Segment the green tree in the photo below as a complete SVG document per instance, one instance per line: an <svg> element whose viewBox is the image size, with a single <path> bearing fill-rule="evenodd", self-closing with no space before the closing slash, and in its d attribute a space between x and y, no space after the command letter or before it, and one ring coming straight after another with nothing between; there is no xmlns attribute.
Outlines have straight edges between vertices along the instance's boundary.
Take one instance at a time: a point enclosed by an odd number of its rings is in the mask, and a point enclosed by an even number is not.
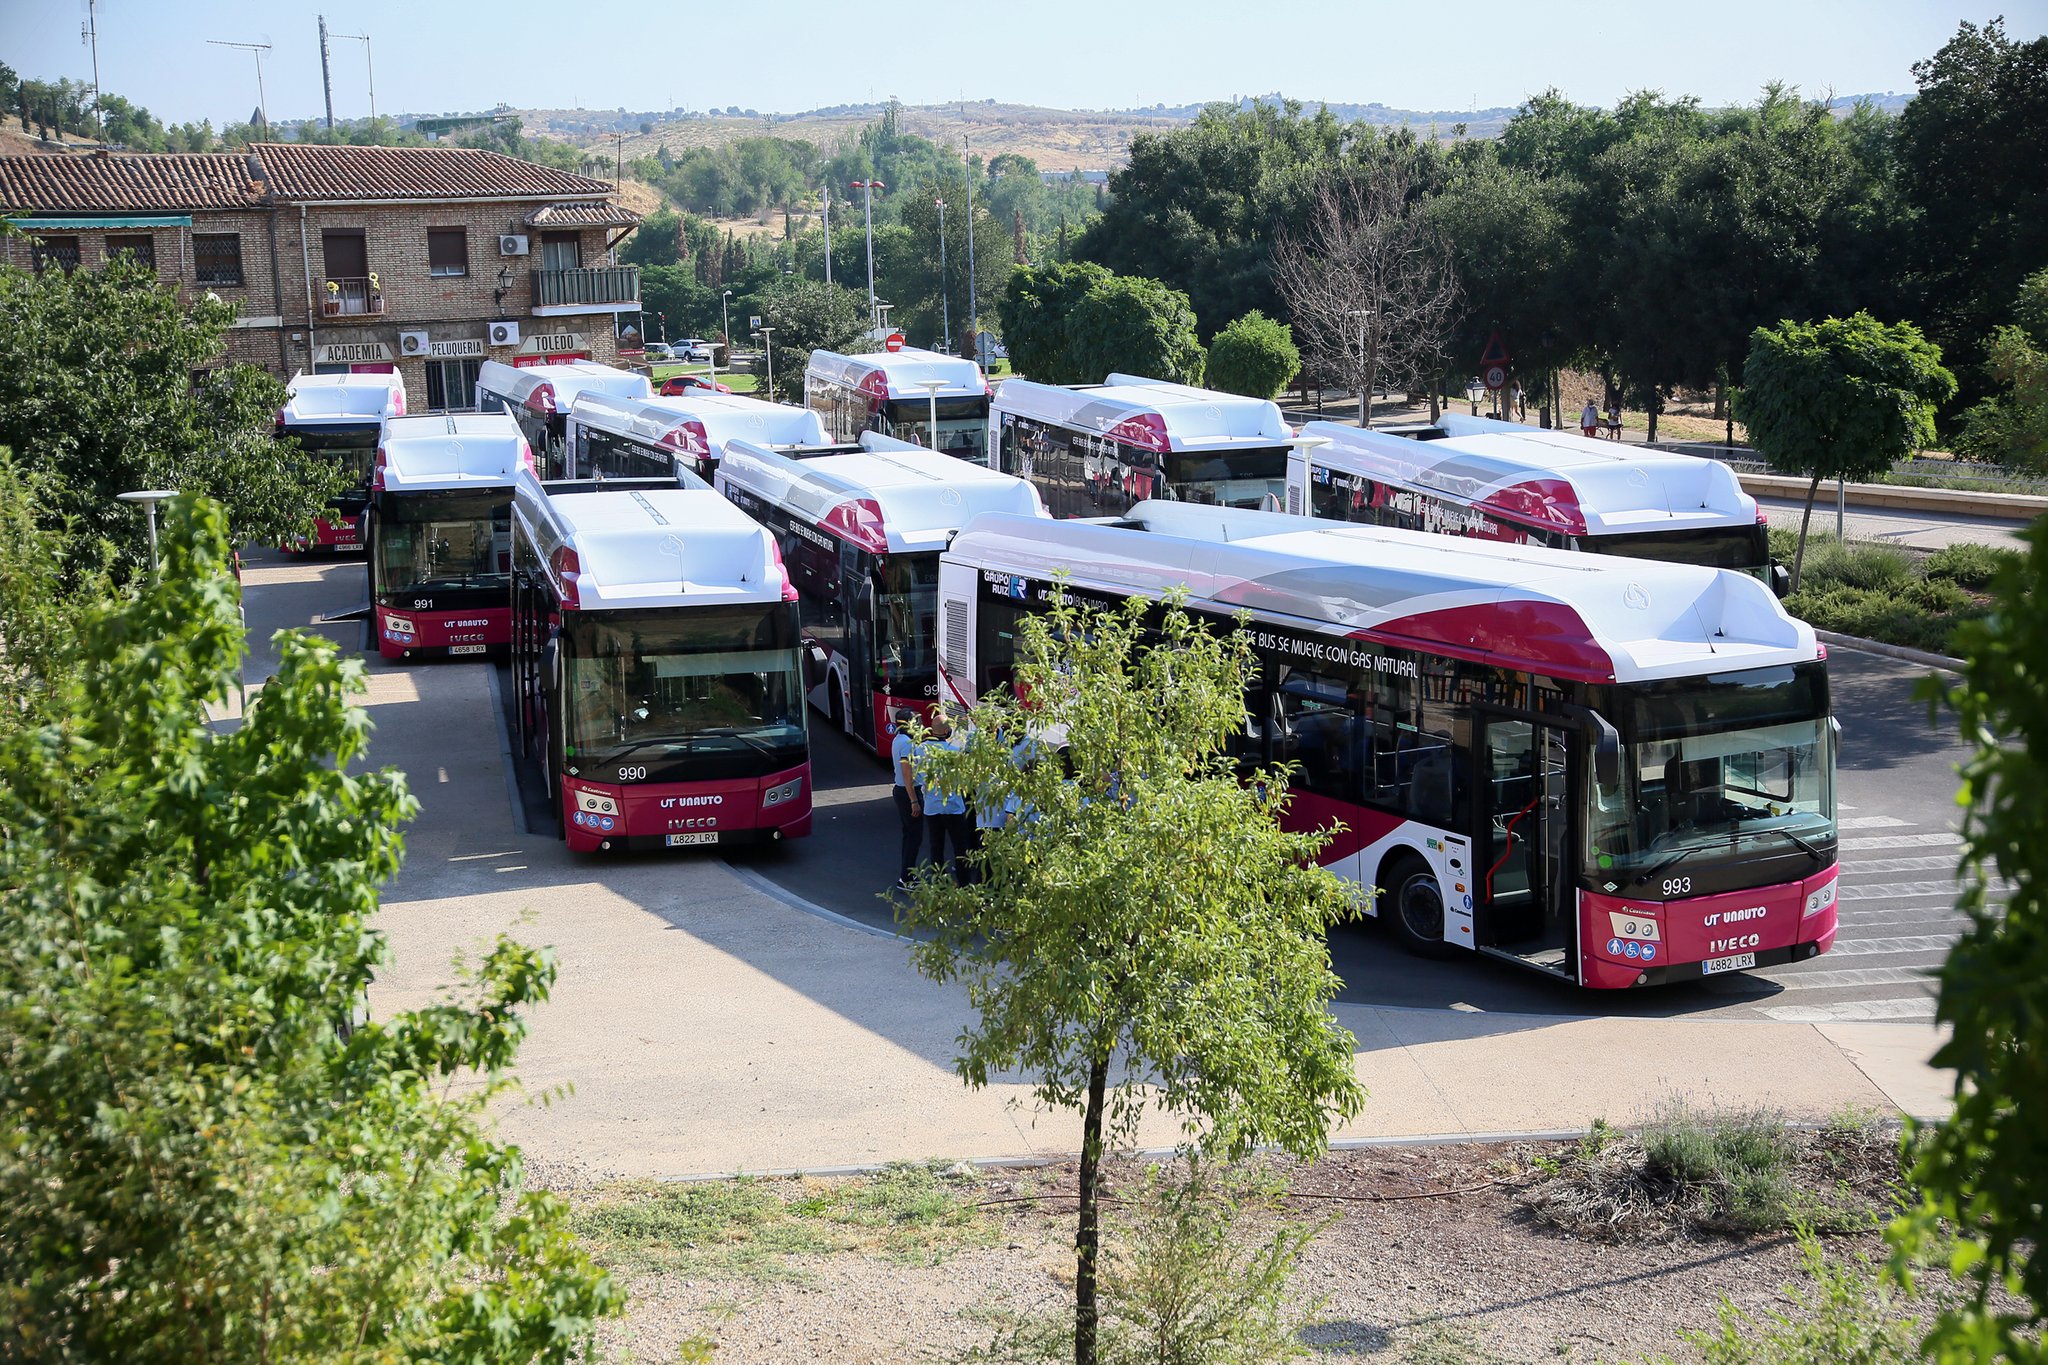
<svg viewBox="0 0 2048 1365"><path fill-rule="evenodd" d="M1120 371L1172 382L1200 384L1206 358L1197 334L1196 317L1186 295L1155 280L1115 275L1087 290L1067 317L1067 369L1090 382L1100 382L1108 373Z"/></svg>
<svg viewBox="0 0 2048 1365"><path fill-rule="evenodd" d="M1219 331L1208 348L1206 374L1209 385L1222 391L1266 399L1275 398L1300 370L1300 356L1289 327L1255 310Z"/></svg>
<svg viewBox="0 0 2048 1365"><path fill-rule="evenodd" d="M1913 67L1918 90L1898 119L1896 147L1900 190L1912 225L1906 239L1910 288L1929 335L1958 363L1972 399L1992 388L1983 366L1986 341L2026 275L2048 263L2048 161L2048 35L2023 42L2008 37L2000 20L1980 26L1966 22L1932 58Z"/></svg>
<svg viewBox="0 0 2048 1365"><path fill-rule="evenodd" d="M485 1110L524 1032L523 1011L545 998L554 971L543 955L501 941L482 962L473 999L362 1021L362 992L385 953L369 919L401 856L399 826L416 809L398 773L360 770L369 724L348 697L363 688L361 665L320 637L288 631L275 638L280 665L239 728L223 734L208 719L238 685L245 642L224 512L189 493L166 504L162 564L131 599L98 604L46 678L54 697L43 724L0 734L0 1152L0 1238L10 1269L0 1286L0 1356L51 1361L571 1361L621 1294L572 1241L558 1200L519 1192L519 1153L490 1138Z"/></svg>
<svg viewBox="0 0 2048 1365"><path fill-rule="evenodd" d="M1277 819L1288 797L1284 773L1241 782L1224 747L1245 728L1244 685L1254 665L1244 630L1209 630L1174 601L1155 612L1139 598L1102 612L1075 605L1063 593L1020 625L1014 694L993 694L971 710L965 744L929 759L930 782L1024 814L986 835L971 887L929 874L913 886L904 922L921 936L912 954L920 971L937 981L960 980L978 1019L962 1032L956 1070L974 1088L1005 1071L1032 1074L1041 1103L1081 1112L1082 1140L1076 1237L1075 1361L1096 1361L1100 1178L1105 1143L1129 1141L1148 1102L1181 1116L1191 1147L1235 1157L1269 1144L1307 1158L1323 1149L1330 1120L1356 1114L1364 1096L1354 1072L1355 1043L1327 1010L1336 986L1324 934L1354 912L1348 889L1314 859L1327 834L1283 832ZM1050 757L1020 762L1011 745L1032 734L1064 733L1072 779Z"/></svg>
<svg viewBox="0 0 2048 1365"><path fill-rule="evenodd" d="M1941 364L1940 351L1910 323L1886 325L1861 312L1850 317L1756 328L1744 369L1745 385L1734 393L1734 415L1747 426L1753 444L1775 470L1810 477L1790 587L1797 592L1814 498L1822 479L1873 477L1932 442L1934 407L1954 395L1955 379Z"/></svg>
<svg viewBox="0 0 2048 1365"><path fill-rule="evenodd" d="M1996 328L1987 349L1988 370L2004 390L1976 404L1964 417L1956 449L1972 457L2036 469L2048 466L2048 270L2036 271L2023 284L2013 312L2017 321Z"/></svg>
<svg viewBox="0 0 2048 1365"><path fill-rule="evenodd" d="M149 269L122 259L99 271L35 273L0 266L0 398L0 445L10 445L24 465L53 474L47 510L53 522L70 519L81 536L112 539L138 564L145 554L143 522L133 509L114 500L124 490L171 488L204 493L222 501L235 542L277 543L295 532L310 531L312 516L348 479L340 469L273 438L275 414L285 399L281 384L252 365L210 368L195 385L193 374L217 363L236 307L207 295L187 305Z"/></svg>
<svg viewBox="0 0 2048 1365"><path fill-rule="evenodd" d="M864 296L842 286L793 276L784 277L753 296L750 305L771 328L775 396L783 401L800 404L803 400L804 372L812 349L846 352L859 349L868 321Z"/></svg>
<svg viewBox="0 0 2048 1365"><path fill-rule="evenodd" d="M1043 267L1015 267L996 309L1015 373L1046 383L1100 382L1101 373L1091 379L1069 367L1068 320L1080 300L1093 288L1111 278L1109 270L1089 263L1056 262Z"/></svg>
<svg viewBox="0 0 2048 1365"><path fill-rule="evenodd" d="M2039 607L2048 594L2048 523L2026 529L2027 552L1999 571L1992 615L1959 627L1954 650L1966 661L1960 681L1946 688L1930 680L1929 691L1953 708L1974 750L1962 767L1963 842L1957 875L1969 929L1951 950L1940 971L1938 1019L1952 1031L1932 1061L1955 1072L1954 1107L1947 1120L1924 1130L1910 1181L1922 1201L1892 1226L1893 1269L1911 1284L1916 1260L1937 1253L1975 1290L1965 1302L1942 1310L1924 1346L1940 1362L2048 1361L2041 1330L2048 1321L2048 1258L2041 1253L2042 1209L2048 1206L2048 1037L2040 1023L2048 1014L2048 805L2039 796L2048 775L2041 743L2048 734L2048 700L2040 681L2048 662L2048 618ZM2003 1291L2019 1296L2017 1312L1992 1300Z"/></svg>
<svg viewBox="0 0 2048 1365"><path fill-rule="evenodd" d="M620 253L622 262L648 267L677 265L681 260L683 221L680 215L664 209L648 215L642 221Z"/></svg>

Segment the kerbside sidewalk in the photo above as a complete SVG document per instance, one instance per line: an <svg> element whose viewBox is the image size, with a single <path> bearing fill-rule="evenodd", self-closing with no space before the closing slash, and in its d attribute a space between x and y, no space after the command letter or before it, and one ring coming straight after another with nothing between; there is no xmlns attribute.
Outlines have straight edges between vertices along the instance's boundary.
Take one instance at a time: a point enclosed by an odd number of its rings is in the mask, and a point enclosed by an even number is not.
<svg viewBox="0 0 2048 1365"><path fill-rule="evenodd" d="M982 1092L969 1091L950 1069L955 1039L969 1015L961 992L924 982L910 967L903 943L809 913L711 859L572 860L554 839L513 834L486 671L474 666L376 669L370 700L379 761L432 753L436 761L406 763L422 805L405 868L380 917L395 959L371 993L377 1013L424 1003L454 980L450 959L503 933L555 949L561 969L553 1000L537 1012L517 1069L531 1099L502 1109L502 1130L544 1163L597 1176L657 1177L839 1167L937 1156L972 1159L1066 1155L1076 1144L1073 1116L1034 1112L1026 1077L1005 1078ZM1718 1109L1764 1105L1813 1120L1850 1105L1931 1116L1944 1112L1949 1082L1926 1064L1937 1037L1926 1025L1570 1018L1338 1006L1337 1015L1359 1040L1358 1073L1372 1094L1361 1116L1334 1135L1340 1139L1435 1138L1583 1128L1594 1119L1639 1121L1675 1097ZM1169 1147L1180 1134L1171 1116L1150 1116L1140 1145Z"/></svg>

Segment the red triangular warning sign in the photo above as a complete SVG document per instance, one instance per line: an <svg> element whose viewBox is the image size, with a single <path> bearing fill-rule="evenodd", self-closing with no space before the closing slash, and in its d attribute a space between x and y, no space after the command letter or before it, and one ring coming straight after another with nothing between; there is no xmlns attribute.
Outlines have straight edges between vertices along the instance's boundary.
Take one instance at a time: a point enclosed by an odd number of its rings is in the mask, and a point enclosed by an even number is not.
<svg viewBox="0 0 2048 1365"><path fill-rule="evenodd" d="M1499 330L1493 330L1480 359L1480 365L1506 365L1511 361L1511 357L1505 346L1503 335Z"/></svg>

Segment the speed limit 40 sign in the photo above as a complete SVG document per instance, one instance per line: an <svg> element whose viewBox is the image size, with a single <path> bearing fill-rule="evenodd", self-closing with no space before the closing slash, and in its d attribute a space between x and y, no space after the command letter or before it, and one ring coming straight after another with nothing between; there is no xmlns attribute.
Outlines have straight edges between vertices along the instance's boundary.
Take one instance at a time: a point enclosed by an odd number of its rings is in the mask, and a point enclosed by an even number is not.
<svg viewBox="0 0 2048 1365"><path fill-rule="evenodd" d="M1483 373L1485 387L1491 391L1499 391L1506 386L1508 379L1507 369L1502 365L1496 364L1487 366Z"/></svg>

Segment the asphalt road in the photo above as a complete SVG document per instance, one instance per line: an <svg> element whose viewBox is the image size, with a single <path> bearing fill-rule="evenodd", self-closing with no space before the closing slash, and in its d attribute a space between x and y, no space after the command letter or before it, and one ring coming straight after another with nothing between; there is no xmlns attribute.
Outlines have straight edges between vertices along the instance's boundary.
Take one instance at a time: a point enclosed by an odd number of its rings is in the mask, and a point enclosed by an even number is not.
<svg viewBox="0 0 2048 1365"><path fill-rule="evenodd" d="M1934 726L1912 692L1927 670L1886 658L1838 649L1831 654L1835 708L1843 726L1839 788L1843 830L1842 930L1832 953L1805 963L1641 992L1590 992L1491 960L1418 961L1403 954L1377 924L1340 928L1332 938L1333 957L1349 1002L1426 1008L1573 1015L1765 1017L1785 1021L1924 1019L1933 1013L1927 979L1963 926L1953 909L1952 877L1957 851L1954 767L1963 754L1952 720ZM819 725L812 734L817 817L811 839L732 854L730 861L794 897L881 930L892 929L889 908L878 894L895 876L896 827L885 768L855 744ZM247 675L256 683L273 667L266 637L280 625L309 625L353 648L364 643L360 623L321 623L363 600L360 560L274 561L260 554L264 582L251 590L249 615L254 647ZM515 774L530 830L541 833L550 824L531 770ZM417 755L416 770L429 772L443 759L431 752ZM436 662L422 669L489 668L485 663ZM425 693L386 704L436 705ZM671 855L625 855L637 862Z"/></svg>
<svg viewBox="0 0 2048 1365"><path fill-rule="evenodd" d="M1896 509L1850 506L1843 520L1848 540L1881 542L1929 552L1962 542L2018 547L2027 522ZM1757 500L1772 527L1797 530L1804 512L1804 503L1795 499L1761 498ZM1837 522L1837 509L1832 490L1824 487L1813 509L1809 534L1833 535Z"/></svg>

